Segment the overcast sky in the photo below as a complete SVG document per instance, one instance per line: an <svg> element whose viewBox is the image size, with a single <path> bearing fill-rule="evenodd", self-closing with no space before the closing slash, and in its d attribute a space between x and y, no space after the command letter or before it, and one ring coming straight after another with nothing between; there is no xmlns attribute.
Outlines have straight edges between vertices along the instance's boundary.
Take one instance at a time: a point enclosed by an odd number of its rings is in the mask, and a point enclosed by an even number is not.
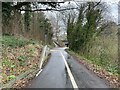
<svg viewBox="0 0 120 90"><path fill-rule="evenodd" d="M111 16L112 14L112 18L108 16L105 17L109 20L115 21L114 22L118 23L118 1L120 0L113 0L115 1L111 0L101 0L103 3L103 1L107 2L108 8L109 6L109 11L108 15L110 15ZM55 16L55 13L53 11L51 15L51 12L47 11L49 12L46 12L47 17L52 16L50 15ZM72 0L75 1L81 1L79 2L83 1L81 2L85 1L83 2L92 1L99 1L97 0ZM65 31L65 30L61 28L61 33L62 35ZM66 5L66 3L63 4ZM55 19L54 20L55 22ZM64 27L63 26L63 28L64 28Z"/></svg>
<svg viewBox="0 0 120 90"><path fill-rule="evenodd" d="M110 20L111 19L117 23L118 21L118 3L120 0L100 0L103 2L107 2L109 9L110 7L109 14L113 16L113 18L107 18ZM76 1L81 2L94 1L100 1L98 0L68 0L71 1ZM66 3L63 4L66 5ZM47 15L49 15L48 12ZM58 0L60 1L62 0Z"/></svg>
<svg viewBox="0 0 120 90"><path fill-rule="evenodd" d="M115 22L118 23L118 3L116 2L108 2L110 9L110 11L112 15Z"/></svg>

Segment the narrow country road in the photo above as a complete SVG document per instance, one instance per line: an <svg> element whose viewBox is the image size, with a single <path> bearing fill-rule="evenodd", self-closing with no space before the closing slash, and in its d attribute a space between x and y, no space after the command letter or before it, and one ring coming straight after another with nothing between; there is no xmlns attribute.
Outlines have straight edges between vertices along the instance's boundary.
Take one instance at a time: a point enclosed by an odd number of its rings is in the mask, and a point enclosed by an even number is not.
<svg viewBox="0 0 120 90"><path fill-rule="evenodd" d="M47 65L43 70L39 76L32 80L34 81L30 82L29 86L27 87L31 88L29 87L34 88L65 88L66 82L66 74L64 61L62 59L60 52L57 50L60 50L56 48L56 49L51 50L51 57Z"/></svg>
<svg viewBox="0 0 120 90"><path fill-rule="evenodd" d="M66 48L57 48L57 47L51 50L51 56L48 63L41 73L36 77L28 84L27 88L72 88L75 86L72 84L76 83L79 88L109 88L109 87L104 80L103 80L98 77L93 73L88 70L82 65L81 65L75 60L71 57L69 59L68 56L69 56L67 52L64 49ZM71 76L70 74L69 76L68 69L66 69L66 65L64 60L66 60L70 68L71 73L72 71L72 75ZM72 77L73 74L73 77L71 81L71 79L70 76Z"/></svg>

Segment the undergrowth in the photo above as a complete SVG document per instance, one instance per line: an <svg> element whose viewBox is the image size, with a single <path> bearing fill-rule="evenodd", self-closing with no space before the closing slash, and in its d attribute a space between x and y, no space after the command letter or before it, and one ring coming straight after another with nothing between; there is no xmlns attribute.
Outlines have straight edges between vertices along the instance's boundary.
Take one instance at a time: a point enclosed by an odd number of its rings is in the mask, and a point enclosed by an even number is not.
<svg viewBox="0 0 120 90"><path fill-rule="evenodd" d="M27 70L34 69L38 68L40 53L41 53L40 50L42 49L42 45L36 41L32 40L29 40L24 38L20 38L20 39L13 36L2 36L2 38L0 38L0 40L2 43L2 58L1 56L2 63L1 61L2 65L2 83L5 84L10 81L16 78L16 76L18 76L23 73L27 71Z"/></svg>
<svg viewBox="0 0 120 90"><path fill-rule="evenodd" d="M21 47L25 45L31 44L35 44L37 42L33 40L29 40L22 38L19 39L13 36L3 36L0 38L0 43L1 41L2 45L8 47L6 46L15 47Z"/></svg>

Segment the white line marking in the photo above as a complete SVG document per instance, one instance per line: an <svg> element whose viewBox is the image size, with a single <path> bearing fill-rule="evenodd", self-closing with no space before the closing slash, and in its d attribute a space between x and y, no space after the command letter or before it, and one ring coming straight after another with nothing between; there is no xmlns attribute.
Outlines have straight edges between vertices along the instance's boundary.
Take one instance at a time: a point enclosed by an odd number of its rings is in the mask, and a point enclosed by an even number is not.
<svg viewBox="0 0 120 90"><path fill-rule="evenodd" d="M49 50L52 52L57 52L58 51L59 52L61 50Z"/></svg>
<svg viewBox="0 0 120 90"><path fill-rule="evenodd" d="M75 90L79 90L74 78L70 69L67 62L66 61L65 57L63 56L62 52L60 52L63 58L65 65L67 69L68 73L69 76L74 89Z"/></svg>
<svg viewBox="0 0 120 90"><path fill-rule="evenodd" d="M36 77L42 72L42 69L40 69L38 73L37 72Z"/></svg>
<svg viewBox="0 0 120 90"><path fill-rule="evenodd" d="M56 48L57 46L58 45L54 42L53 42L55 46Z"/></svg>

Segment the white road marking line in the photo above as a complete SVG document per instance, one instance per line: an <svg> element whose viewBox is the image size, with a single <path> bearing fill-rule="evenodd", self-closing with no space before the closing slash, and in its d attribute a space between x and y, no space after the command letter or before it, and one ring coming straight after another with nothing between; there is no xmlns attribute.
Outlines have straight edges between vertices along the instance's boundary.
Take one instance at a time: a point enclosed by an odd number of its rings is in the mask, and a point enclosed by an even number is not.
<svg viewBox="0 0 120 90"><path fill-rule="evenodd" d="M42 72L42 69L40 69L38 73L37 72L36 77Z"/></svg>
<svg viewBox="0 0 120 90"><path fill-rule="evenodd" d="M58 45L54 42L53 42L55 46L56 48L57 46Z"/></svg>
<svg viewBox="0 0 120 90"><path fill-rule="evenodd" d="M61 51L59 50L50 50L51 52L56 51Z"/></svg>
<svg viewBox="0 0 120 90"><path fill-rule="evenodd" d="M74 89L75 90L79 90L74 78L70 69L67 62L66 61L65 57L63 56L62 52L60 52L63 58L65 65L67 69L68 73L69 76Z"/></svg>

